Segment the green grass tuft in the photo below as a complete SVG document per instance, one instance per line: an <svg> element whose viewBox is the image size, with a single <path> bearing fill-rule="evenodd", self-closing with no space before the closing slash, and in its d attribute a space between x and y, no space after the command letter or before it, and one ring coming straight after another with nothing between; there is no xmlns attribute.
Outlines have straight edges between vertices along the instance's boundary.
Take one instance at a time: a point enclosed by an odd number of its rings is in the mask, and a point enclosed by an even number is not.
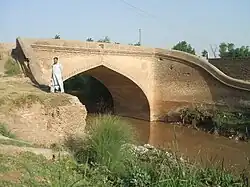
<svg viewBox="0 0 250 187"><path fill-rule="evenodd" d="M4 65L5 73L7 76L15 76L21 74L21 70L17 62L15 62L12 58L10 58L7 60L6 61Z"/></svg>
<svg viewBox="0 0 250 187"><path fill-rule="evenodd" d="M79 138L75 139L69 138L66 142L67 147L73 152L78 162L83 163L94 163L99 165L103 165L107 167L112 170L118 167L123 167L118 164L122 164L124 159L130 155L125 155L125 152L121 151L122 145L126 143L134 143L135 141L133 131L129 125L125 122L116 117L109 115L99 115L99 116L90 121L88 125L90 127L88 135L84 138Z"/></svg>
<svg viewBox="0 0 250 187"><path fill-rule="evenodd" d="M8 129L7 125L3 123L0 123L0 135L11 138L15 138L16 137L15 134L14 134L9 130Z"/></svg>

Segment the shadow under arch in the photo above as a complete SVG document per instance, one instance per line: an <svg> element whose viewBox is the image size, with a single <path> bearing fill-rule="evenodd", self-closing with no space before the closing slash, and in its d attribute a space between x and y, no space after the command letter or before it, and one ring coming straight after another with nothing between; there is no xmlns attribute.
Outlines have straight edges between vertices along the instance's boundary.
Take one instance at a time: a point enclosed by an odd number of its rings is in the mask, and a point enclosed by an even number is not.
<svg viewBox="0 0 250 187"><path fill-rule="evenodd" d="M141 88L129 78L105 66L101 65L82 72L78 74L85 75L92 77L101 82L107 89L112 96L113 104L113 110L112 112L116 115L133 118L145 120L150 121L150 107L149 102L147 97ZM97 91L98 87L91 87L92 92ZM67 80L73 80L70 78L63 81L67 86ZM67 93L67 87L66 89Z"/></svg>
<svg viewBox="0 0 250 187"><path fill-rule="evenodd" d="M109 91L100 81L93 77L82 73L80 73L70 78L66 81L64 83L65 92L72 95L77 96L80 101L86 108L88 113L107 113L112 114L114 113L114 109L113 100L111 93Z"/></svg>

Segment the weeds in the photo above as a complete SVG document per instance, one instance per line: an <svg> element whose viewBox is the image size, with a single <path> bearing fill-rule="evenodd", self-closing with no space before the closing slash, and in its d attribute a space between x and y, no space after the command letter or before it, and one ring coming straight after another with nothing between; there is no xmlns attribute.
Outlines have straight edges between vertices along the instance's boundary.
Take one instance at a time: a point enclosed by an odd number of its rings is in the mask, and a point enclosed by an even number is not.
<svg viewBox="0 0 250 187"><path fill-rule="evenodd" d="M112 170L118 167L124 167L118 165L123 163L123 159L130 155L125 155L125 152L120 151L122 145L126 143L131 143L135 142L133 132L130 128L125 122L120 120L118 117L114 117L110 115L100 115L91 121L89 125L90 127L88 136L84 138L70 139L67 140L66 144L74 154L78 162L83 163L87 162L106 166L107 168Z"/></svg>
<svg viewBox="0 0 250 187"><path fill-rule="evenodd" d="M4 65L5 73L7 76L15 76L20 74L21 72L21 70L17 62L16 63L13 59L9 58L5 63Z"/></svg>
<svg viewBox="0 0 250 187"><path fill-rule="evenodd" d="M15 134L14 134L9 130L8 129L7 125L3 123L0 123L0 135L10 138L15 138L16 137Z"/></svg>
<svg viewBox="0 0 250 187"><path fill-rule="evenodd" d="M72 137L66 140L67 147L72 151L74 157L59 157L59 160L53 161L47 160L43 157L32 154L23 154L18 157L5 157L0 155L0 168L6 168L0 171L1 178L0 185L9 186L53 186L57 187L72 186L105 187L172 187L203 187L201 186L242 187L247 185L240 176L234 176L224 169L223 165L219 167L214 166L210 167L202 167L195 163L191 163L181 160L177 155L168 153L164 150L144 146L143 150L137 149L138 146L133 145L134 141L133 131L128 126L125 122L116 117L107 115L97 117L94 121L90 121L91 126L87 137ZM19 176L19 182L15 183L5 176L15 169L19 169L22 173Z"/></svg>
<svg viewBox="0 0 250 187"><path fill-rule="evenodd" d="M203 129L207 131L213 131L217 130L222 135L227 136L236 135L242 133L243 135L241 136L249 136L250 124L250 112L246 111L242 112L222 111L219 110L209 109L201 107L195 107L193 108L185 108L180 111L180 115L183 124L191 124L196 126L201 129Z"/></svg>
<svg viewBox="0 0 250 187"><path fill-rule="evenodd" d="M18 141L15 139L0 139L0 144L5 145L11 145L21 147L34 147L34 145L32 145L32 144L20 141Z"/></svg>

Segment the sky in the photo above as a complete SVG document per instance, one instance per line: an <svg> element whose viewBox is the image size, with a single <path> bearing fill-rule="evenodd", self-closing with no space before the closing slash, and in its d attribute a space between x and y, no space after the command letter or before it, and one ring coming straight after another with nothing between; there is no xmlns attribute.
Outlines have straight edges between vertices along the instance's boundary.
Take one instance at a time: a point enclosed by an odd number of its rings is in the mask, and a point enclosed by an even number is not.
<svg viewBox="0 0 250 187"><path fill-rule="evenodd" d="M210 45L217 46L222 42L232 42L237 46L250 45L250 0L150 0L52 0L0 0L0 42L15 42L16 37L43 38L53 38L56 34L60 35L62 39L75 40L85 40L90 37L96 40L109 36L112 41L119 42L125 44L138 42L139 34L138 30L141 29L142 45L149 47L170 48L180 41L184 40L191 44L199 54L204 49L210 50ZM138 8L133 8L130 4Z"/></svg>

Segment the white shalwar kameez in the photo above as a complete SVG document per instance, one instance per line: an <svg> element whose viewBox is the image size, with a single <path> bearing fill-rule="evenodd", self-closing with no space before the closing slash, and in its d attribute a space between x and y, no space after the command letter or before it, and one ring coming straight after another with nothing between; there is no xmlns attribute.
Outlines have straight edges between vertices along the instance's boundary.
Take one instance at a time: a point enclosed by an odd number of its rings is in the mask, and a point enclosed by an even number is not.
<svg viewBox="0 0 250 187"><path fill-rule="evenodd" d="M63 69L61 64L59 63L55 63L57 64L53 64L52 67L52 79L51 88L51 92L55 92L55 90L59 90L60 87L60 91L63 92L64 92L64 88L62 76L62 71Z"/></svg>

